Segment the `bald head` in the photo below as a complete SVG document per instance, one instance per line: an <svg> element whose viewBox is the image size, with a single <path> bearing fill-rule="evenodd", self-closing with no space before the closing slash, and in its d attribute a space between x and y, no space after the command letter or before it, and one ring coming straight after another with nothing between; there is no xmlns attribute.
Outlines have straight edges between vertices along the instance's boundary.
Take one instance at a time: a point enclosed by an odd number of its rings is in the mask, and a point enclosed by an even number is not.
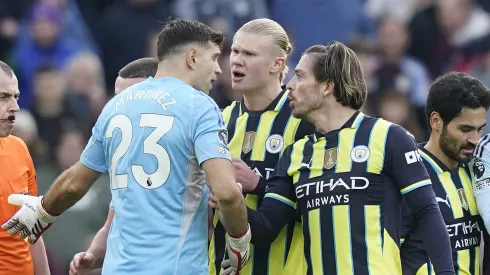
<svg viewBox="0 0 490 275"><path fill-rule="evenodd" d="M155 58L142 58L131 62L121 69L115 83L115 94L118 94L129 87L135 84L142 82L150 77L154 77L157 71L158 67L158 60Z"/></svg>
<svg viewBox="0 0 490 275"><path fill-rule="evenodd" d="M2 72L8 77L12 78L14 75L13 69L8 65L2 61L0 59L0 71Z"/></svg>
<svg viewBox="0 0 490 275"><path fill-rule="evenodd" d="M0 138L9 136L15 123L15 114L19 111L19 107L17 103L18 98L20 93L18 87L18 82L16 77L12 69L4 62L0 61Z"/></svg>

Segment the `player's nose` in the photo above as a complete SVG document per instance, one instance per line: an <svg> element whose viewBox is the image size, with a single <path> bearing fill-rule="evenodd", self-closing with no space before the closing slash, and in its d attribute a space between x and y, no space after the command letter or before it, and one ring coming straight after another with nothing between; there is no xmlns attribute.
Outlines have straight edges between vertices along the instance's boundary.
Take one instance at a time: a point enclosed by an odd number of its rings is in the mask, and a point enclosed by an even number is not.
<svg viewBox="0 0 490 275"><path fill-rule="evenodd" d="M8 107L8 112L13 113L18 112L20 109L20 107L19 107L17 99L13 98L12 98L10 102L9 109Z"/></svg>

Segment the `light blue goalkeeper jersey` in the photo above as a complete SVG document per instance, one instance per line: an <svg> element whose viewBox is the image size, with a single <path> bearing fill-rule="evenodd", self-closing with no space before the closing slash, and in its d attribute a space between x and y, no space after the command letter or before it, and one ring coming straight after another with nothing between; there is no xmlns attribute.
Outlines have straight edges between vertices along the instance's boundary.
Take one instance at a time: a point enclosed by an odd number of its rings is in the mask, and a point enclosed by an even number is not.
<svg viewBox="0 0 490 275"><path fill-rule="evenodd" d="M109 172L112 197L112 206L116 214L109 233L102 274L133 275L159 275L208 274L208 257L207 253L208 233L207 221L208 217L206 193L206 176L200 165L205 161L212 158L230 159L226 128L219 109L210 97L175 78L156 79L151 78L131 87L115 97L105 106L92 131L92 135L81 157L81 162L89 168L102 173Z"/></svg>

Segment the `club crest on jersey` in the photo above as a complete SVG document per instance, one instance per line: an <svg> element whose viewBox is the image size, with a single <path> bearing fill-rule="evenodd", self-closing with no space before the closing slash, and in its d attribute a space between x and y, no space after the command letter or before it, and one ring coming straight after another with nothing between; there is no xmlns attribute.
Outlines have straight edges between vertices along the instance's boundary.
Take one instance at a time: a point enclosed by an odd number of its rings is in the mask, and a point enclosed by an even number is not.
<svg viewBox="0 0 490 275"><path fill-rule="evenodd" d="M331 148L327 150L326 150L324 154L324 158L323 165L326 170L330 169L336 165L337 163L337 148Z"/></svg>
<svg viewBox="0 0 490 275"><path fill-rule="evenodd" d="M281 151L283 147L284 143L283 137L277 134L275 134L270 136L269 136L267 140L266 141L266 149L269 153L274 154L275 154Z"/></svg>
<svg viewBox="0 0 490 275"><path fill-rule="evenodd" d="M469 206L465 192L466 191L462 188L461 188L457 190L459 196L463 209L467 211L469 210Z"/></svg>
<svg viewBox="0 0 490 275"><path fill-rule="evenodd" d="M256 132L246 132L244 136L244 138L242 146L242 152L245 154L249 153L253 148L255 140Z"/></svg>
<svg viewBox="0 0 490 275"><path fill-rule="evenodd" d="M355 147L354 147L351 152L351 157L352 161L359 163L366 162L370 155L370 151L368 147L364 145L359 145Z"/></svg>

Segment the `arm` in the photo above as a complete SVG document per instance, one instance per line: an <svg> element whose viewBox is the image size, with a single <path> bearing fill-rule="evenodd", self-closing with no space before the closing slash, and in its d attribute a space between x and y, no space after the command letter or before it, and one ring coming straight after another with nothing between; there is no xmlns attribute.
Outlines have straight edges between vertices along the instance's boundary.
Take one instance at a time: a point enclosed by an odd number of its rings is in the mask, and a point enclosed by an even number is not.
<svg viewBox="0 0 490 275"><path fill-rule="evenodd" d="M490 140L490 135L485 135L479 142L474 152L474 157L470 164L470 172L472 176L472 183L473 191L477 204L478 210L484 222L487 233L490 232L490 150L489 146Z"/></svg>
<svg viewBox="0 0 490 275"><path fill-rule="evenodd" d="M38 241L34 244L30 244L30 250L33 262L34 270L34 274L36 275L40 274L41 275L49 275L50 273L47 256L43 239L40 237Z"/></svg>
<svg viewBox="0 0 490 275"><path fill-rule="evenodd" d="M239 235L247 231L247 221L245 201L236 183L233 166L230 160L219 158L206 160L202 165L202 166L207 176L208 184L215 196L218 206L218 213L220 220L228 233L233 236Z"/></svg>
<svg viewBox="0 0 490 275"><path fill-rule="evenodd" d="M52 215L56 216L62 213L79 201L86 193L94 182L102 174L89 168L80 162L77 162L76 164L62 173L56 180L48 191L43 197L43 206L46 211Z"/></svg>
<svg viewBox="0 0 490 275"><path fill-rule="evenodd" d="M424 246L434 267L436 274L454 274L454 268L452 258L452 253L449 236L443 218L436 201L434 193L432 189L430 179L423 163L418 153L418 149L413 138L408 132L398 125L392 125L389 131L386 146L385 167L394 180L412 212L416 225L420 230Z"/></svg>
<svg viewBox="0 0 490 275"><path fill-rule="evenodd" d="M82 198L90 188L93 183L99 178L101 174L107 171L105 155L102 140L103 142L102 126L104 119L103 117L104 111L103 111L92 130L92 135L80 157L80 161L65 171L57 178L43 198L43 206L46 211L52 215L59 215L72 206Z"/></svg>
<svg viewBox="0 0 490 275"><path fill-rule="evenodd" d="M46 251L44 242L41 236L38 241L34 244L29 244L30 251L32 258L34 269L35 274L50 274L50 271ZM26 153L28 166L29 170L28 171L28 194L32 196L38 196L38 188L36 176L36 173L33 162L28 150L27 146L24 146Z"/></svg>
<svg viewBox="0 0 490 275"><path fill-rule="evenodd" d="M107 241L108 235L114 215L115 214L114 210L110 208L108 212L107 218L105 223L101 229L97 232L88 249L87 248L87 253L92 253L95 257L96 261L93 267L94 269L103 267L102 266L106 251Z"/></svg>
<svg viewBox="0 0 490 275"><path fill-rule="evenodd" d="M290 221L296 217L296 196L292 179L287 172L290 162L290 157L293 147L292 145L285 149L284 153L277 165L272 176L267 182L266 193L259 207L256 211L248 209L248 216L249 222L252 232L252 243L255 245L266 245L272 243L280 232Z"/></svg>
<svg viewBox="0 0 490 275"><path fill-rule="evenodd" d="M209 186L214 195L218 205L218 214L226 231L232 236L236 236L248 231L248 223L246 213L246 207L244 198L236 183L236 178L235 173L229 152L227 131L221 113L215 103L209 97L202 95L197 95L193 99L195 104L199 107L199 111L193 112L193 134L194 148L197 159L206 174Z"/></svg>

